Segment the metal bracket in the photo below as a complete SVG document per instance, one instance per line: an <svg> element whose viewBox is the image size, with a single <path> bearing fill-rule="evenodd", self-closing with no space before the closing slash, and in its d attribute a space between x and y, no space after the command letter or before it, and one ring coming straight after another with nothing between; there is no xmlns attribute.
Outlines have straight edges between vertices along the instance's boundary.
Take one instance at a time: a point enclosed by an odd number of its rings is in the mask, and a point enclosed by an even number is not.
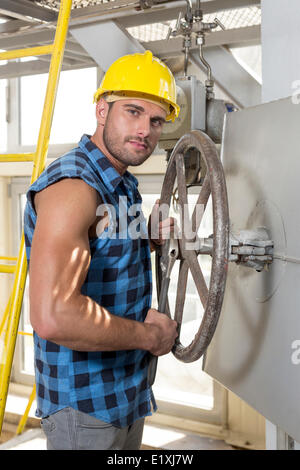
<svg viewBox="0 0 300 470"><path fill-rule="evenodd" d="M266 228L260 227L253 230L242 230L236 234L230 233L229 242L229 252L228 261L237 263L238 264L255 269L256 271L260 272L268 268L268 265L272 263L274 257L273 254L274 242L271 240ZM210 254L212 257L213 251L213 239L209 237L210 238L198 239L199 247L197 250L197 254Z"/></svg>
<svg viewBox="0 0 300 470"><path fill-rule="evenodd" d="M241 230L237 235L230 234L229 245L229 261L233 261L237 263L254 269L259 272L267 269L268 265L272 263L273 259L273 254L274 242L271 240L266 228L262 227L259 227L254 230Z"/></svg>

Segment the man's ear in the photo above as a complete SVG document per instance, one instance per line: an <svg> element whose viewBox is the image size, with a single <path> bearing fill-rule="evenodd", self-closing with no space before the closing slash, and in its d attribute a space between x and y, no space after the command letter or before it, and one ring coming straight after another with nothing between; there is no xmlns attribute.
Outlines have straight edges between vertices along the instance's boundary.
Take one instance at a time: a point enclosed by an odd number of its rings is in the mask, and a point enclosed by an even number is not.
<svg viewBox="0 0 300 470"><path fill-rule="evenodd" d="M96 115L97 123L101 125L104 125L106 120L109 109L109 105L108 104L104 98L100 98L96 105Z"/></svg>

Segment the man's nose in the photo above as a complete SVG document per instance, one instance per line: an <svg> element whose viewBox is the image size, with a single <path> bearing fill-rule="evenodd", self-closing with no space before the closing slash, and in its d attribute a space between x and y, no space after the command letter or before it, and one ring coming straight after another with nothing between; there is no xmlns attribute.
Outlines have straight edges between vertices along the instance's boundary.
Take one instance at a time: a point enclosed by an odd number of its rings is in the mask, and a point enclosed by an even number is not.
<svg viewBox="0 0 300 470"><path fill-rule="evenodd" d="M144 116L139 119L139 122L137 130L138 135L144 138L149 136L151 128L151 123L149 117L145 116Z"/></svg>

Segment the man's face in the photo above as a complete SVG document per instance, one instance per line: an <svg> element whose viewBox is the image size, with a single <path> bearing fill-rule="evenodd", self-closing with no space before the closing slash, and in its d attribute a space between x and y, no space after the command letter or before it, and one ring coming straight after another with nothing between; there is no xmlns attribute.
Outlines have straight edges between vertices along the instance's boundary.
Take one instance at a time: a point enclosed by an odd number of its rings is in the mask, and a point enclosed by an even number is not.
<svg viewBox="0 0 300 470"><path fill-rule="evenodd" d="M110 154L120 162L127 166L134 166L141 165L151 155L155 148L159 139L166 116L166 112L158 105L138 99L127 99L114 102L107 114L104 126L103 135L103 141Z"/></svg>

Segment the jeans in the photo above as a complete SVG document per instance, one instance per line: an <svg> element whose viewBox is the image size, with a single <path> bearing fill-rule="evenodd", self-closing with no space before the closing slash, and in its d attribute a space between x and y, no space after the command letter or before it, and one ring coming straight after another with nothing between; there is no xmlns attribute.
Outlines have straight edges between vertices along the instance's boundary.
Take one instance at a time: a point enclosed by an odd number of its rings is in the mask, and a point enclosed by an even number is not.
<svg viewBox="0 0 300 470"><path fill-rule="evenodd" d="M76 410L70 407L67 407L41 420L41 426L47 438L47 450L138 450L141 444L144 424L144 418L137 420L130 426L123 428L119 428L98 419L87 414Z"/></svg>

